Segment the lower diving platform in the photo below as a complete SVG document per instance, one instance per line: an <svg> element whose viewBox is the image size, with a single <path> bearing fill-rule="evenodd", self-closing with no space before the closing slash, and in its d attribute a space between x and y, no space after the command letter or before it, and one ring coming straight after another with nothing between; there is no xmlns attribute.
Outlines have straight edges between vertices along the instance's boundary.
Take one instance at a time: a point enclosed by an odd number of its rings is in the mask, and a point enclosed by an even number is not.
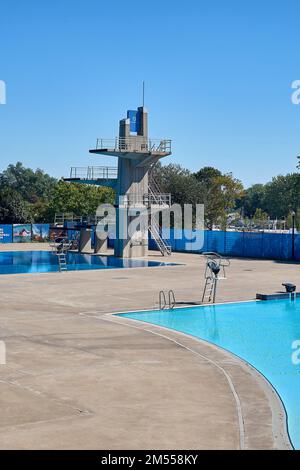
<svg viewBox="0 0 300 470"><path fill-rule="evenodd" d="M94 185L110 187L114 189L116 186L118 178L118 168L114 167L98 166L99 167L91 166L86 167L71 167L70 177L64 179L64 181L78 183Z"/></svg>

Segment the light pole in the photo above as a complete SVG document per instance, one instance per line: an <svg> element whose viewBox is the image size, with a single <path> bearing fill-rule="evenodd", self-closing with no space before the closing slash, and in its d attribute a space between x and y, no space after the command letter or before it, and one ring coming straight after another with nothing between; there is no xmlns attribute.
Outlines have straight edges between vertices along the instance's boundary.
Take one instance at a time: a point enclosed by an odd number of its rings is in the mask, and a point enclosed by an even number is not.
<svg viewBox="0 0 300 470"><path fill-rule="evenodd" d="M292 221L292 258L294 261L295 257L295 216L296 214L294 210L291 211Z"/></svg>

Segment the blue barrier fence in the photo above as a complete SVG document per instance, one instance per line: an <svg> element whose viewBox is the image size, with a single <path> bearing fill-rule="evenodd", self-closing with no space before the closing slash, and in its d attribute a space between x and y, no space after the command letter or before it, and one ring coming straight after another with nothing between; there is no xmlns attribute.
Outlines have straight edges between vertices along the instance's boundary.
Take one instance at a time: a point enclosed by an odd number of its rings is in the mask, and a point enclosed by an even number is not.
<svg viewBox="0 0 300 470"><path fill-rule="evenodd" d="M0 244L3 243L42 242L49 241L51 232L50 228L50 224L0 224Z"/></svg>
<svg viewBox="0 0 300 470"><path fill-rule="evenodd" d="M187 231L185 234L181 231L171 229L168 241L174 252L194 252L199 253L212 251L224 255L242 257L271 259L288 260L292 259L292 250L293 238L292 234L282 233L248 232L205 231ZM294 234L294 243L295 259L300 261L300 234ZM157 249L154 239L149 239L149 249ZM190 242L193 236L197 243ZM202 247L196 246L202 242Z"/></svg>
<svg viewBox="0 0 300 470"><path fill-rule="evenodd" d="M173 251L182 252L194 252L198 253L210 251L217 252L224 255L241 257L289 260L292 258L292 250L293 238L292 234L282 233L248 232L203 231L185 231L170 229L169 234L163 230L162 234L168 241ZM0 243L41 242L48 241L52 236L53 231L50 227L50 224L0 224ZM294 239L294 245L295 259L300 261L300 234L295 234ZM156 250L157 246L154 240L149 237L149 248ZM109 247L114 247L114 240L109 239ZM69 230L68 236L73 235L73 231Z"/></svg>

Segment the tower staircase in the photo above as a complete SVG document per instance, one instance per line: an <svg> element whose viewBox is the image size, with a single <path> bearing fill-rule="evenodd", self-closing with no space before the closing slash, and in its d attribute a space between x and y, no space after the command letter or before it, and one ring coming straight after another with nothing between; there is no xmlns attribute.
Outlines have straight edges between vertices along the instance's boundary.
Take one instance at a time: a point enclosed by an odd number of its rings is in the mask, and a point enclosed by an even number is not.
<svg viewBox="0 0 300 470"><path fill-rule="evenodd" d="M165 255L170 256L172 252L171 247L171 246L166 244L165 240L161 237L160 232L160 228L155 217L150 217L149 228L150 233L158 248L162 255L165 256Z"/></svg>
<svg viewBox="0 0 300 470"><path fill-rule="evenodd" d="M149 172L148 191L149 195L149 199L152 204L159 207L161 209L165 208L169 208L171 204L171 195L162 193L156 181L153 173L156 163L151 166ZM149 219L149 231L159 250L163 256L170 256L172 252L171 246L162 238L160 228L156 218L150 214Z"/></svg>

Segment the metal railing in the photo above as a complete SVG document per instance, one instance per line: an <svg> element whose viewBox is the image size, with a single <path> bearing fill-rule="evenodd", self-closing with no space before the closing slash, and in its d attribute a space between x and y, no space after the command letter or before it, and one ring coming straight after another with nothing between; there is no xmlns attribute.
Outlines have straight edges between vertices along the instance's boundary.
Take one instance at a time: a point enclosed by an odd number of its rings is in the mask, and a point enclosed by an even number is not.
<svg viewBox="0 0 300 470"><path fill-rule="evenodd" d="M118 167L114 167L96 166L98 167L91 166L86 167L71 167L70 178L79 179L95 180L100 179L118 179Z"/></svg>
<svg viewBox="0 0 300 470"><path fill-rule="evenodd" d="M171 194L153 194L155 193L139 194L130 193L119 197L119 204L125 207L135 205L143 205L147 207L154 206L171 206Z"/></svg>
<svg viewBox="0 0 300 470"><path fill-rule="evenodd" d="M96 149L100 150L100 149L109 151L118 152L125 152L160 153L164 153L171 154L171 140L165 139L147 139L141 136L130 136L125 138L121 137L117 137L114 139L106 139L98 138L96 144Z"/></svg>
<svg viewBox="0 0 300 470"><path fill-rule="evenodd" d="M159 310L163 310L167 308L166 294L165 293L162 289L159 293ZM169 290L168 293L168 308L170 309L174 309L176 302L175 295L173 290Z"/></svg>
<svg viewBox="0 0 300 470"><path fill-rule="evenodd" d="M171 205L171 194L153 193L152 191L147 194L144 195L144 204L147 206L166 206L170 207Z"/></svg>
<svg viewBox="0 0 300 470"><path fill-rule="evenodd" d="M151 217L150 222L148 228L152 236L152 237L161 253L164 257L166 255L170 256L172 252L171 246L166 243L166 240L161 237L159 224L158 223L155 217Z"/></svg>
<svg viewBox="0 0 300 470"><path fill-rule="evenodd" d="M67 222L72 222L76 225L97 225L103 223L103 215L99 215L95 214L82 216L77 216L71 213L55 213L54 224L56 226L64 226ZM106 216L105 220L106 224L113 224L116 222L115 217L111 216Z"/></svg>
<svg viewBox="0 0 300 470"><path fill-rule="evenodd" d="M60 226L65 224L67 222L80 222L82 221L82 217L81 216L77 216L72 213L55 213L54 220L54 225Z"/></svg>
<svg viewBox="0 0 300 470"><path fill-rule="evenodd" d="M162 192L154 177L153 172L151 169L149 172L149 181L148 179L149 192L155 193L158 194L162 193Z"/></svg>

